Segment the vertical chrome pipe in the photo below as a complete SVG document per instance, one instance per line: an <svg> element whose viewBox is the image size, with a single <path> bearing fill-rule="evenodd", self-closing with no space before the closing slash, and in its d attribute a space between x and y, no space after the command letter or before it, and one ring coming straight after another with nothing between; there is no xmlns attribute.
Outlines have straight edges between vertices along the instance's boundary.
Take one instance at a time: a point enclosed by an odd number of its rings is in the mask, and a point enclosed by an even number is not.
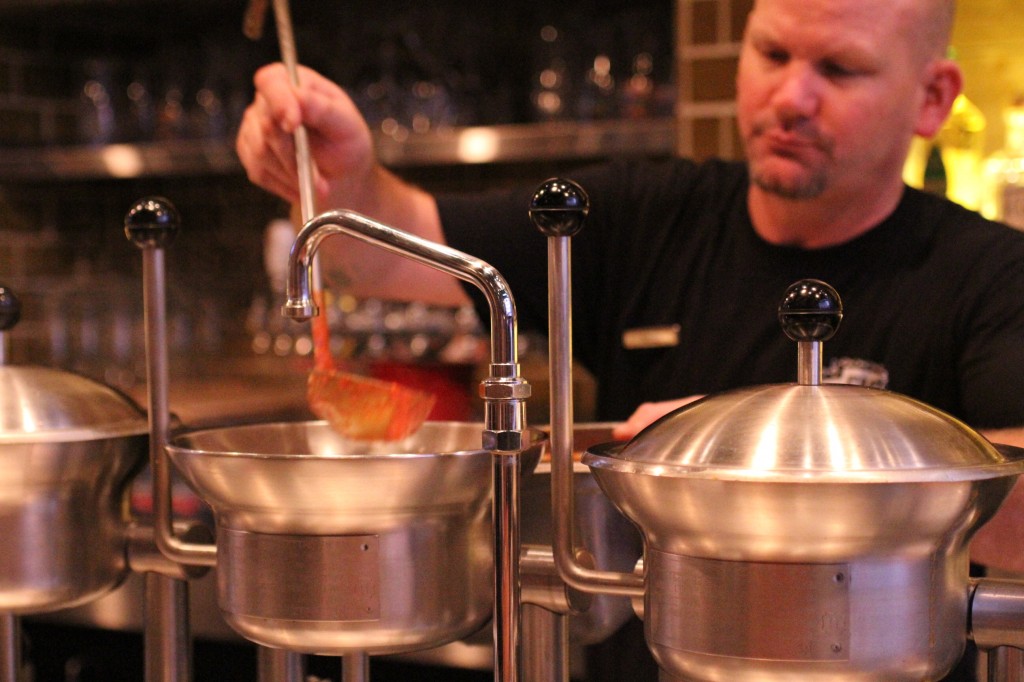
<svg viewBox="0 0 1024 682"><path fill-rule="evenodd" d="M143 253L145 339L147 362L148 408L150 424L150 463L152 474L155 526L155 540L159 549L172 560L185 564L212 566L216 563L216 545L184 543L175 534L173 521L171 467L165 448L168 440L170 415L168 392L169 379L166 318L166 282L164 251L160 248L144 248Z"/></svg>
<svg viewBox="0 0 1024 682"><path fill-rule="evenodd" d="M370 660L367 652L351 652L342 657L342 673L341 682L369 682L370 678Z"/></svg>
<svg viewBox="0 0 1024 682"><path fill-rule="evenodd" d="M3 611L0 615L0 682L17 682L21 665L20 621L16 615ZM0 286L0 366L8 363L8 344L7 331L16 324L20 316L20 302L6 287Z"/></svg>
<svg viewBox="0 0 1024 682"><path fill-rule="evenodd" d="M144 249L144 294L146 314L145 331L147 354L147 380L149 389L150 453L157 546L161 549L161 529L166 529L166 536L172 535L171 488L169 463L163 450L169 429L169 407L167 395L168 367L166 340L166 315L151 312L165 309L165 291L164 252L160 249ZM145 606L146 618L144 628L145 678L147 682L177 682L191 679L191 645L188 622L188 583L157 573L145 573Z"/></svg>
<svg viewBox="0 0 1024 682"><path fill-rule="evenodd" d="M522 677L527 682L568 682L570 678L569 653L569 615L586 611L592 602L591 596L568 587L559 575L552 549L546 546L523 545L520 557L520 570L522 590L522 622L521 663Z"/></svg>
<svg viewBox="0 0 1024 682"><path fill-rule="evenodd" d="M21 665L20 621L16 615L3 611L0 615L0 682L17 682ZM20 315L20 302L6 287L0 286L0 366L8 363L8 344L7 331L16 324Z"/></svg>
<svg viewBox="0 0 1024 682"><path fill-rule="evenodd" d="M521 587L519 573L520 521L519 517L520 457L508 454L496 454L493 458L493 471L494 491L492 512L494 525L494 582L495 606L493 618L494 660L494 678L496 682L515 682L519 681Z"/></svg>
<svg viewBox="0 0 1024 682"><path fill-rule="evenodd" d="M984 671L984 677L979 678L979 682L1024 682L1024 651L1008 646L1001 646L986 651L982 654L986 663Z"/></svg>
<svg viewBox="0 0 1024 682"><path fill-rule="evenodd" d="M144 627L145 681L150 682L183 682L192 679L192 662L189 629L188 583L156 573L145 573L144 578L144 598L145 622Z"/></svg>
<svg viewBox="0 0 1024 682"><path fill-rule="evenodd" d="M153 481L154 538L157 548L172 561L187 565L213 566L216 560L216 545L186 543L176 536L173 522L170 462L165 449L168 440L170 416L168 394L169 381L166 318L166 282L164 250L174 239L180 226L180 217L171 203L161 198L148 198L140 201L129 210L124 222L126 236L143 251L144 328L148 393L148 412L150 432L149 455ZM175 577L152 572L145 574L146 603L145 611L146 682L179 682L191 679L192 672L188 606L188 583Z"/></svg>
<svg viewBox="0 0 1024 682"><path fill-rule="evenodd" d="M522 679L526 682L566 682L570 681L569 646L569 619L567 615L550 611L543 607L525 603L522 607Z"/></svg>
<svg viewBox="0 0 1024 682"><path fill-rule="evenodd" d="M169 558L179 563L200 566L214 566L216 562L216 545L183 542L175 533L171 497L171 467L165 448L168 440L170 416L168 394L169 382L166 317L166 299L165 248L173 241L180 227L180 218L176 209L166 199L151 197L139 201L128 213L124 221L126 237L142 250L143 258L144 327L150 434L149 452L152 471L155 526L154 538L158 548Z"/></svg>
<svg viewBox="0 0 1024 682"><path fill-rule="evenodd" d="M18 682L20 678L21 664L21 631L19 617L9 612L0 613L0 682Z"/></svg>
<svg viewBox="0 0 1024 682"><path fill-rule="evenodd" d="M821 349L823 344L819 341L801 341L797 343L798 355L798 361L797 384L816 386L821 384L822 369L823 365Z"/></svg>
<svg viewBox="0 0 1024 682"><path fill-rule="evenodd" d="M304 657L300 654L281 649L259 646L257 650L257 675L258 682L301 682L305 680Z"/></svg>

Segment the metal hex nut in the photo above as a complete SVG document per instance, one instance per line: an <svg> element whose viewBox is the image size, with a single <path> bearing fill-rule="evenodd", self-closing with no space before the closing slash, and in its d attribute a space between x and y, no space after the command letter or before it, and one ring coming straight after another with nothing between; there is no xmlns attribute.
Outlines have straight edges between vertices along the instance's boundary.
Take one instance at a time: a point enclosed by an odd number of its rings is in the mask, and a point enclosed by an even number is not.
<svg viewBox="0 0 1024 682"><path fill-rule="evenodd" d="M524 448L524 434L522 431L506 430L496 431L492 430L484 430L482 437L483 448L495 452L521 452Z"/></svg>
<svg viewBox="0 0 1024 682"><path fill-rule="evenodd" d="M525 399L531 396L531 385L526 381L519 378L511 380L500 380L488 379L481 382L480 387L480 396L485 399L492 400L508 400Z"/></svg>

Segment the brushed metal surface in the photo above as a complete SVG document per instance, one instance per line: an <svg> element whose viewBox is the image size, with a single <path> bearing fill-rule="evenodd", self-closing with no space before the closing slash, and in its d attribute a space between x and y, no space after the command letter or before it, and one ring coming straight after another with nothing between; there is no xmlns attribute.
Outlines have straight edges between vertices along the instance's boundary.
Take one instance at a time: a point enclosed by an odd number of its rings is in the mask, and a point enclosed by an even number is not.
<svg viewBox="0 0 1024 682"><path fill-rule="evenodd" d="M662 579L650 589L645 612L658 643L678 649L717 656L796 661L849 661L851 616L850 594L851 570L850 564L801 564L738 562L686 557L651 551L646 558L649 567L663 572ZM746 599L738 600L729 595L745 595ZM663 622L666 611L671 617Z"/></svg>
<svg viewBox="0 0 1024 682"><path fill-rule="evenodd" d="M381 572L378 536L313 536L271 535L221 529L218 535L218 550L231 559L224 563L228 569L218 574L224 609L230 613L245 613L257 618L278 619L358 621L379 619L381 612ZM270 567L287 567L289 574L278 580L267 574ZM252 579L254 570L264 579Z"/></svg>
<svg viewBox="0 0 1024 682"><path fill-rule="evenodd" d="M134 402L114 389L81 375L44 367L12 365L0 365L0 444L52 443L90 441L116 437L148 434L148 423L144 414Z"/></svg>
<svg viewBox="0 0 1024 682"><path fill-rule="evenodd" d="M5 548L0 554L0 610L19 614L38 613L72 607L96 598L116 587L126 577L127 519L125 508L128 483L145 463L147 439L144 435L79 442L49 443L0 443L0 534Z"/></svg>

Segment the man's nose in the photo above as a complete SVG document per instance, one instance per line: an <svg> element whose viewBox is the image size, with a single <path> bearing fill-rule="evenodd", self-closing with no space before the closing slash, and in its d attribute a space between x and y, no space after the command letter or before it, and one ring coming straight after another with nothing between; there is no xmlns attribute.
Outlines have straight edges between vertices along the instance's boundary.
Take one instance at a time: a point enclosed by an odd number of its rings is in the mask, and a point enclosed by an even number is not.
<svg viewBox="0 0 1024 682"><path fill-rule="evenodd" d="M816 114L820 106L821 92L821 80L815 70L809 65L795 61L787 65L779 74L779 78L772 100L780 119L784 120L808 118Z"/></svg>

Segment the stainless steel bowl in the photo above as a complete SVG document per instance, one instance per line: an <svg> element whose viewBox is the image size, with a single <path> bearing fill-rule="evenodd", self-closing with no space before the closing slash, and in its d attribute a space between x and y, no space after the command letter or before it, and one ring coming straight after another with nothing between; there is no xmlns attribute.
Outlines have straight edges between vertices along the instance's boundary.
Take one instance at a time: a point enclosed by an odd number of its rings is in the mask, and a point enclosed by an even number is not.
<svg viewBox="0 0 1024 682"><path fill-rule="evenodd" d="M309 653L340 655L356 651L372 654L396 653L437 646L471 634L485 623L491 614L493 550L490 517L492 453L481 448L481 424L429 421L415 434L399 442L371 443L343 439L323 421L244 426L195 432L175 438L168 446L169 455L184 477L213 510L217 524L219 606L227 622L246 638L264 645ZM540 455L541 435L533 434L534 444L523 456L525 470L532 469Z"/></svg>

